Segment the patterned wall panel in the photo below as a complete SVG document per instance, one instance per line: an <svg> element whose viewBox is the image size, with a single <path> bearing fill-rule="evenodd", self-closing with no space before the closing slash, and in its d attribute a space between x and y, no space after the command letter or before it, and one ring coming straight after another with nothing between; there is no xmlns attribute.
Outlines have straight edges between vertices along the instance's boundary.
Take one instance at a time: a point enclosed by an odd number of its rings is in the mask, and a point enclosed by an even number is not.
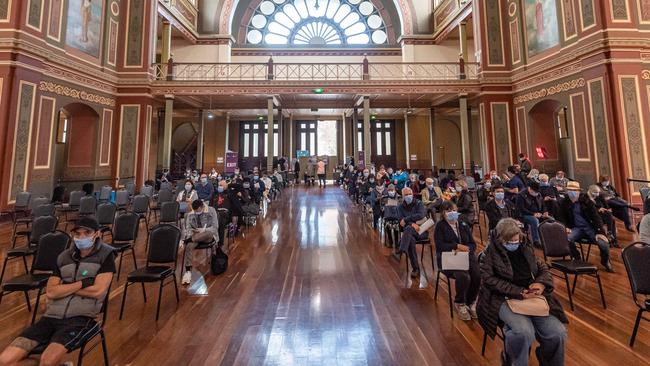
<svg viewBox="0 0 650 366"><path fill-rule="evenodd" d="M627 4L628 0L611 0L610 5L611 3L611 8L612 12L611 15L613 20L620 21L625 21L629 19L628 14L628 9Z"/></svg>
<svg viewBox="0 0 650 366"><path fill-rule="evenodd" d="M56 101L54 98L43 96L41 96L40 101L38 123L36 129L35 149L34 160L34 169L48 169L50 166L50 159L51 159L54 124Z"/></svg>
<svg viewBox="0 0 650 366"><path fill-rule="evenodd" d="M503 45L501 22L501 17L500 0L483 0L486 17L486 28L488 52L488 65L504 65Z"/></svg>
<svg viewBox="0 0 650 366"><path fill-rule="evenodd" d="M29 0L28 8L27 23L30 26L40 31L41 27L41 23L43 0Z"/></svg>
<svg viewBox="0 0 650 366"><path fill-rule="evenodd" d="M646 23L650 23L650 0L639 0L637 1L639 17L640 22Z"/></svg>
<svg viewBox="0 0 650 366"><path fill-rule="evenodd" d="M592 129L594 136L594 143L597 162L597 169L600 174L611 174L610 154L608 136L608 130L606 112L606 107L604 98L603 83L602 79L597 79L589 82L589 97L591 104Z"/></svg>
<svg viewBox="0 0 650 366"><path fill-rule="evenodd" d="M636 77L619 77L620 87L620 91L628 153L628 162L630 169L631 178L640 179L646 179L647 175L646 164L645 137L642 118L639 107L639 93ZM635 184L635 190L639 189L640 185Z"/></svg>
<svg viewBox="0 0 650 366"><path fill-rule="evenodd" d="M527 118L526 111L525 107L520 107L516 109L516 118L518 138L518 151L523 152L530 156L531 152L529 147L528 136Z"/></svg>
<svg viewBox="0 0 650 366"><path fill-rule="evenodd" d="M101 131L100 142L101 140L100 151L100 166L106 166L110 165L110 154L112 137L113 119L113 111L109 109L104 109L103 114Z"/></svg>
<svg viewBox="0 0 650 366"><path fill-rule="evenodd" d="M48 21L47 36L57 41L60 41L61 35L62 16L63 6L63 0L51 0L50 2L49 23Z"/></svg>
<svg viewBox="0 0 650 366"><path fill-rule="evenodd" d="M519 32L519 24L518 19L516 19L510 22L511 47L512 63L515 64L519 63L521 60L520 37Z"/></svg>
<svg viewBox="0 0 650 366"><path fill-rule="evenodd" d="M142 66L143 40L144 11L145 3L144 1L136 0L130 0L128 9L127 32L128 32L126 49L125 66L139 67Z"/></svg>
<svg viewBox="0 0 650 366"><path fill-rule="evenodd" d="M564 36L565 40L573 38L577 35L576 22L573 4L574 0L562 0L563 21L564 27L563 26L564 32Z"/></svg>
<svg viewBox="0 0 650 366"><path fill-rule="evenodd" d="M505 171L511 162L510 130L508 115L508 103L490 103L491 113L492 113L493 135L496 158L496 166L499 171Z"/></svg>
<svg viewBox="0 0 650 366"><path fill-rule="evenodd" d="M0 0L0 20L8 20L10 6L11 4L11 0Z"/></svg>
<svg viewBox="0 0 650 366"><path fill-rule="evenodd" d="M114 66L116 66L117 51L118 33L118 22L112 19L111 18L109 22L108 45L107 60L107 64Z"/></svg>
<svg viewBox="0 0 650 366"><path fill-rule="evenodd" d="M582 24L582 29L584 29L595 25L595 11L594 7L593 0L580 0L580 4Z"/></svg>
<svg viewBox="0 0 650 366"><path fill-rule="evenodd" d="M576 161L589 161L591 160L589 143L588 130L586 118L586 113L584 101L584 93L577 93L570 96L571 108L571 117Z"/></svg>
<svg viewBox="0 0 650 366"><path fill-rule="evenodd" d="M119 178L133 177L135 173L135 169L137 152L137 142L138 126L140 110L140 105L122 105L121 122L120 144L119 161Z"/></svg>
<svg viewBox="0 0 650 366"><path fill-rule="evenodd" d="M13 146L14 146L13 163L10 179L9 201L13 202L18 192L26 189L27 175L27 171L29 160L29 153L31 137L33 114L34 116L34 105L36 89L36 85L22 80L18 89L19 94L17 107Z"/></svg>

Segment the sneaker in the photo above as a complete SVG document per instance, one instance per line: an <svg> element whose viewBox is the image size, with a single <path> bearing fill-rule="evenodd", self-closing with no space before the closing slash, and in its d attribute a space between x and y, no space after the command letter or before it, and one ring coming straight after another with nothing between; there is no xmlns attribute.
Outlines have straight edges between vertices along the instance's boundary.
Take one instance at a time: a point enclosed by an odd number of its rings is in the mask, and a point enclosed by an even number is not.
<svg viewBox="0 0 650 366"><path fill-rule="evenodd" d="M454 303L454 307L456 310L461 320L466 321L467 321L471 320L471 316L469 312L469 308L464 304L462 304Z"/></svg>
<svg viewBox="0 0 650 366"><path fill-rule="evenodd" d="M185 271L182 278L181 283L184 285L189 285L191 282L191 278L192 276L191 271Z"/></svg>
<svg viewBox="0 0 650 366"><path fill-rule="evenodd" d="M469 306L469 311L471 318L476 319L478 318L477 311L476 309L477 305L475 301L474 303Z"/></svg>
<svg viewBox="0 0 650 366"><path fill-rule="evenodd" d="M603 263L603 265L605 269L605 271L611 273L615 273L615 270L614 270L612 265L610 261L606 262L608 263Z"/></svg>

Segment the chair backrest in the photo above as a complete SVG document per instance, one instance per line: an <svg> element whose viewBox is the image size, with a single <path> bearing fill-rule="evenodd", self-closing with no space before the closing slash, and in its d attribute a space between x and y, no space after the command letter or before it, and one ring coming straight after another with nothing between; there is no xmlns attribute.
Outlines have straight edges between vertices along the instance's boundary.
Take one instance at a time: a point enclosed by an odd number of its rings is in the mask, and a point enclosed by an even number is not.
<svg viewBox="0 0 650 366"><path fill-rule="evenodd" d="M82 191L84 191L86 195L92 195L94 192L94 183L90 183L90 182L83 184Z"/></svg>
<svg viewBox="0 0 650 366"><path fill-rule="evenodd" d="M622 253L623 261L625 265L633 295L634 298L636 294L646 295L650 295L650 244L637 242L623 249Z"/></svg>
<svg viewBox="0 0 650 366"><path fill-rule="evenodd" d="M169 202L174 200L173 193L170 189L164 188L166 189L160 189L158 193L158 203L161 204L165 202Z"/></svg>
<svg viewBox="0 0 650 366"><path fill-rule="evenodd" d="M35 218L32 224L32 229L29 242L30 245L36 245L39 243L41 236L47 233L53 232L56 228L58 223L58 219L54 216L40 216L42 217Z"/></svg>
<svg viewBox="0 0 650 366"><path fill-rule="evenodd" d="M40 206L45 204L49 204L50 202L50 200L46 197L40 196L42 197L37 197L32 199L31 202L31 206L32 210L34 210Z"/></svg>
<svg viewBox="0 0 650 366"><path fill-rule="evenodd" d="M133 200L133 211L136 213L145 213L148 211L149 205L149 199L150 198L145 195L139 194L141 195L136 195Z"/></svg>
<svg viewBox="0 0 650 366"><path fill-rule="evenodd" d="M126 212L116 217L113 225L112 232L113 241L119 242L122 241L132 241L136 239L137 235L139 219L138 215L132 212Z"/></svg>
<svg viewBox="0 0 650 366"><path fill-rule="evenodd" d="M44 216L54 216L56 208L54 204L47 202L49 203L39 205L32 210L32 215L34 218Z"/></svg>
<svg viewBox="0 0 650 366"><path fill-rule="evenodd" d="M149 198L153 197L154 189L154 187L153 186L143 185L140 190L140 194L143 195L147 196Z"/></svg>
<svg viewBox="0 0 650 366"><path fill-rule="evenodd" d="M126 190L118 190L116 193L115 203L119 206L124 206L128 205L129 201L129 192Z"/></svg>
<svg viewBox="0 0 650 366"><path fill-rule="evenodd" d="M133 196L135 193L135 184L132 182L127 182L125 185L125 189L129 194L129 196Z"/></svg>
<svg viewBox="0 0 650 366"><path fill-rule="evenodd" d="M115 204L109 203L103 203L98 205L96 213L96 219L100 225L107 225L112 224L115 218L116 208Z"/></svg>
<svg viewBox="0 0 650 366"><path fill-rule="evenodd" d="M69 206L72 207L78 207L80 204L81 198L85 196L87 194L83 191L80 191L76 190L78 191L73 191L70 193L69 202Z"/></svg>
<svg viewBox="0 0 650 366"><path fill-rule="evenodd" d="M162 182L160 185L160 190L167 190L171 191L173 190L173 186L172 183L167 181L168 182Z"/></svg>
<svg viewBox="0 0 650 366"><path fill-rule="evenodd" d="M95 214L97 203L96 199L92 196L85 196L81 198L79 208L79 213L88 215L89 214Z"/></svg>
<svg viewBox="0 0 650 366"><path fill-rule="evenodd" d="M176 262L178 255L178 248L181 235L180 229L175 226L167 224L161 224L156 226L151 230L149 238L149 246L147 257L147 265L150 263L167 263Z"/></svg>
<svg viewBox="0 0 650 366"><path fill-rule="evenodd" d="M642 187L639 191L643 201L645 201L650 195L650 187Z"/></svg>
<svg viewBox="0 0 650 366"><path fill-rule="evenodd" d="M49 233L43 234L40 238L37 251L32 268L33 271L55 271L57 268L57 257L68 247L71 242L71 237L63 231L58 230Z"/></svg>
<svg viewBox="0 0 650 366"><path fill-rule="evenodd" d="M31 197L31 193L29 192L19 192L16 197L15 204L15 208L27 208L29 204Z"/></svg>
<svg viewBox="0 0 650 366"><path fill-rule="evenodd" d="M111 196L112 188L111 186L105 185L106 186L102 186L100 190L99 200L105 201L109 200Z"/></svg>
<svg viewBox="0 0 650 366"><path fill-rule="evenodd" d="M468 189L472 190L476 189L476 183L473 177L470 176L466 176L465 178L466 184L467 182Z"/></svg>
<svg viewBox="0 0 650 366"><path fill-rule="evenodd" d="M539 233L545 257L553 257L557 258L570 256L569 242L565 227L562 223L552 220L548 220L539 225Z"/></svg>
<svg viewBox="0 0 650 366"><path fill-rule="evenodd" d="M175 201L169 201L161 203L160 214L160 221L166 223L173 222L177 222L180 208L180 204Z"/></svg>
<svg viewBox="0 0 650 366"><path fill-rule="evenodd" d="M65 193L65 187L60 185L54 188L51 201L52 203L56 203L63 202Z"/></svg>

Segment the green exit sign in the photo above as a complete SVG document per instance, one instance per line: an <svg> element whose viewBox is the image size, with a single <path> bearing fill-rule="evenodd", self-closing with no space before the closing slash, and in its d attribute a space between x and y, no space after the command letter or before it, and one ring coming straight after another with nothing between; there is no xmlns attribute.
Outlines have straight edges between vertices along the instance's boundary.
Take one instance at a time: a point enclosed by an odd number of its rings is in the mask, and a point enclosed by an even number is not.
<svg viewBox="0 0 650 366"><path fill-rule="evenodd" d="M324 92L324 88L315 88L317 89L313 89L313 93L318 94L322 94Z"/></svg>

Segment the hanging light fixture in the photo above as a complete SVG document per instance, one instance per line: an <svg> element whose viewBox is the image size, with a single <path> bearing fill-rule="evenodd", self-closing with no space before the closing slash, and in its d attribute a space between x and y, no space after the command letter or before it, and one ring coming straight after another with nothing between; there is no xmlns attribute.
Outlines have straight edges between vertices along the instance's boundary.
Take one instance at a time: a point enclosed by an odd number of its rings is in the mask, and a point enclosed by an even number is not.
<svg viewBox="0 0 650 366"><path fill-rule="evenodd" d="M210 104L209 110L207 114L207 118L209 119L213 119L214 117L214 113L212 111L212 97L210 94L210 99L209 106Z"/></svg>

